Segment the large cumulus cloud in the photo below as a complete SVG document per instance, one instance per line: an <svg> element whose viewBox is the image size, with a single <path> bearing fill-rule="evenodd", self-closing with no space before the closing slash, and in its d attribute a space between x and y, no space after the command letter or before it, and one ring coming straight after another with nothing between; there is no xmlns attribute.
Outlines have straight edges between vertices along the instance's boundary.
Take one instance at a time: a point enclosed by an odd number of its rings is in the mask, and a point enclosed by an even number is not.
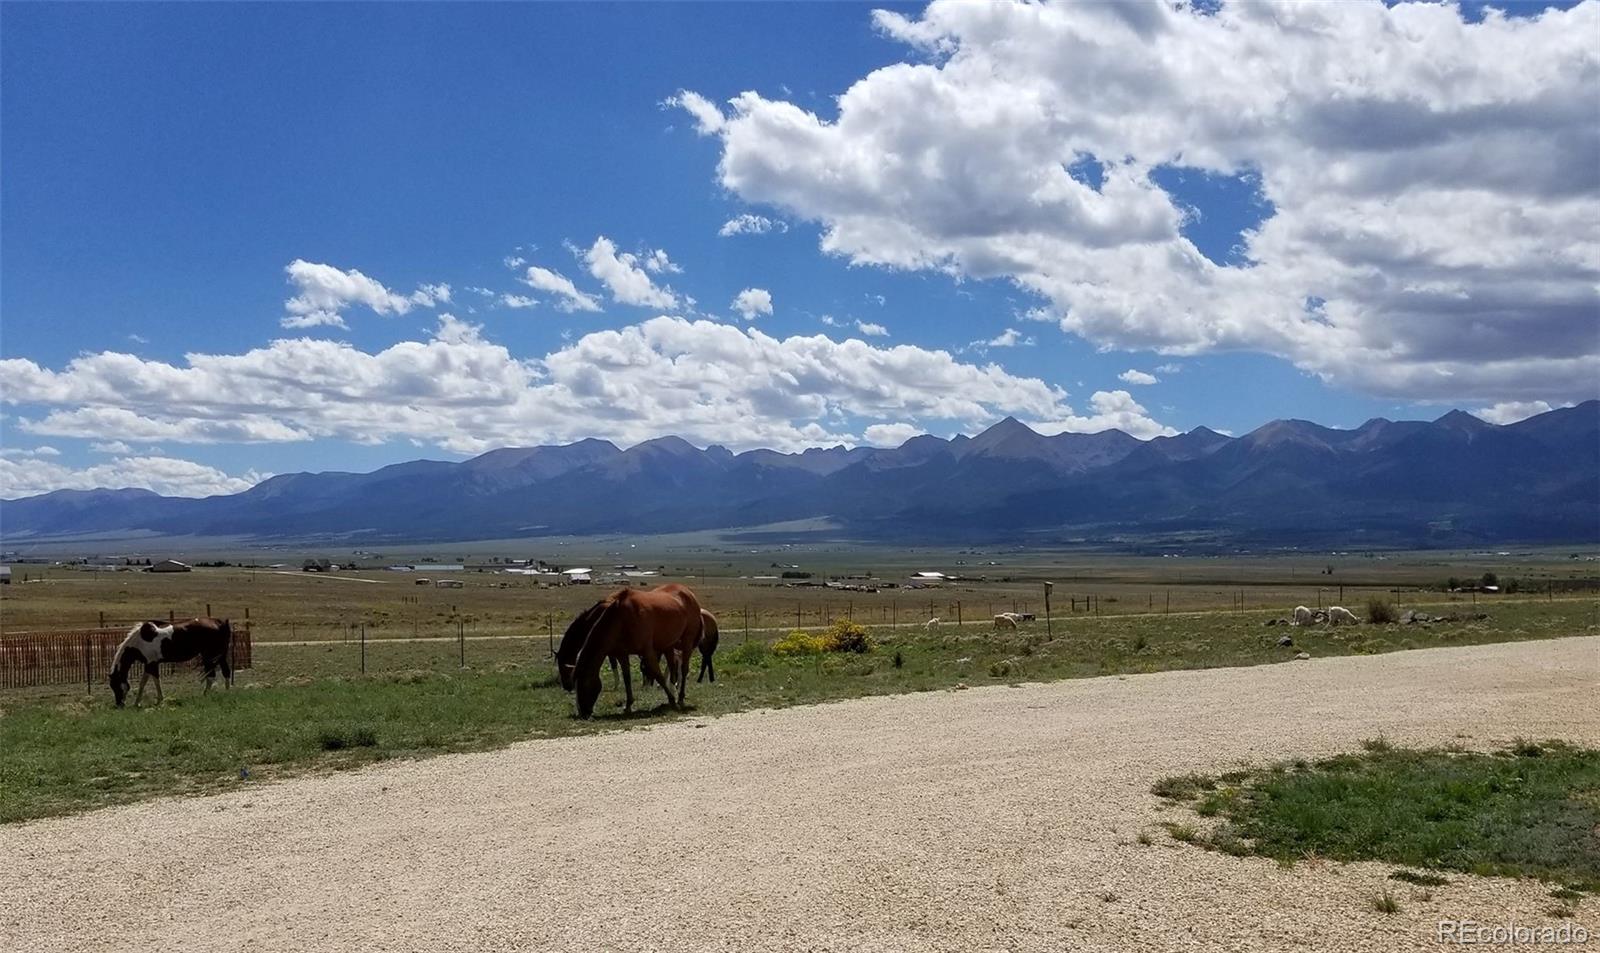
<svg viewBox="0 0 1600 953"><path fill-rule="evenodd" d="M1600 135L1593 108L1600 84L1600 2L1522 19L1491 12L1474 24L1452 5L1365 2L1225 4L1213 13L1181 4L1038 4L935 1L917 16L878 11L876 27L908 47L908 61L873 71L841 94L832 117L745 91L721 106L692 91L675 98L722 147L717 176L738 197L822 224L822 248L861 264L1008 279L1042 297L1061 328L1104 345L1181 354L1241 348L1279 355L1336 383L1373 393L1426 400L1567 400L1593 395L1600 369ZM1157 182L1157 173L1171 166L1255 179L1272 214L1241 237L1238 262L1215 263L1182 235L1188 210Z"/></svg>

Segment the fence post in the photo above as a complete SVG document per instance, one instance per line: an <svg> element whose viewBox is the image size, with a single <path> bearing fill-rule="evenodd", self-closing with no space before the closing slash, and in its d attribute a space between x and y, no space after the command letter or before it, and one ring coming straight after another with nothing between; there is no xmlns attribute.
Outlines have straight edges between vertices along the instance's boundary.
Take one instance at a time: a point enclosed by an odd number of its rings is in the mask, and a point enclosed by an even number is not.
<svg viewBox="0 0 1600 953"><path fill-rule="evenodd" d="M360 670L362 674L366 674L366 627L363 622L360 626Z"/></svg>
<svg viewBox="0 0 1600 953"><path fill-rule="evenodd" d="M105 614L102 609L99 613L99 628L103 629L106 627L105 620Z"/></svg>
<svg viewBox="0 0 1600 953"><path fill-rule="evenodd" d="M1051 612L1051 595L1053 587L1053 582L1046 581L1044 584L1044 604L1047 626L1047 639L1053 638L1053 634Z"/></svg>
<svg viewBox="0 0 1600 953"><path fill-rule="evenodd" d="M962 604L960 600L957 600L955 604L957 622L958 626L962 625Z"/></svg>
<svg viewBox="0 0 1600 953"><path fill-rule="evenodd" d="M465 669L464 650L464 623L458 621L459 667Z"/></svg>
<svg viewBox="0 0 1600 953"><path fill-rule="evenodd" d="M213 617L212 608L211 604L207 602L206 607L206 617L209 618Z"/></svg>
<svg viewBox="0 0 1600 953"><path fill-rule="evenodd" d="M748 644L750 627L749 624L749 608L747 604L742 610L744 639L743 637L744 644Z"/></svg>
<svg viewBox="0 0 1600 953"><path fill-rule="evenodd" d="M92 669L91 646L92 636L86 634L84 638L84 655L86 679L86 693L92 694L93 690L93 674Z"/></svg>

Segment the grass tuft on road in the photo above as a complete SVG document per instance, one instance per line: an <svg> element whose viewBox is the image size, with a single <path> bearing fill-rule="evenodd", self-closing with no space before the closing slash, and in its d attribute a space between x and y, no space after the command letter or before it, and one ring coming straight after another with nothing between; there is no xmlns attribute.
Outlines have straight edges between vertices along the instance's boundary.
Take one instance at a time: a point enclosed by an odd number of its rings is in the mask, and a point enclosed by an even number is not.
<svg viewBox="0 0 1600 953"><path fill-rule="evenodd" d="M1199 816L1220 818L1209 832L1173 821L1187 836L1176 839L1232 853L1249 853L1289 863L1308 855L1348 861L1380 861L1412 868L1458 871L1471 874L1538 878L1562 885L1563 896L1600 892L1600 752L1553 741L1520 741L1498 753L1400 749L1386 743L1312 762L1290 762L1233 775L1234 781L1191 775L1158 781L1153 793L1191 806ZM1407 869L1392 876L1413 884L1443 884L1443 878Z"/></svg>

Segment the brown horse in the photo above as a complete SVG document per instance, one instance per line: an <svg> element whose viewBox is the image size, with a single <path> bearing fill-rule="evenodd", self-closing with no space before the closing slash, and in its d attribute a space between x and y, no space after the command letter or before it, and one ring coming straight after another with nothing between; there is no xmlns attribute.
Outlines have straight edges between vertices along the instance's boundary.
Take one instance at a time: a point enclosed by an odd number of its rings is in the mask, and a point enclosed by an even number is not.
<svg viewBox="0 0 1600 953"><path fill-rule="evenodd" d="M710 681L714 683L715 675L712 659L719 643L719 629L716 617L709 611L702 608L703 630L697 645L702 659L696 683L705 679L709 672Z"/></svg>
<svg viewBox="0 0 1600 953"><path fill-rule="evenodd" d="M206 690L210 691L217 669L221 670L228 685L233 681L230 653L232 637L231 625L227 619L197 618L182 623L164 624L148 621L133 627L114 653L109 681L117 707L123 707L129 687L129 672L136 665L142 665L144 670L135 700L136 707L140 704L146 683L154 677L158 703L164 699L160 678L160 664L165 663L184 662L199 656L205 667Z"/></svg>
<svg viewBox="0 0 1600 953"><path fill-rule="evenodd" d="M627 589L617 592L603 603L579 651L571 672L579 716L589 718L601 690L600 667L607 659L641 655L648 680L657 682L667 691L668 703L681 708L685 700L688 663L704 624L698 601L692 591L680 584L669 584L647 591ZM677 695L659 669L658 659L664 655L673 666Z"/></svg>

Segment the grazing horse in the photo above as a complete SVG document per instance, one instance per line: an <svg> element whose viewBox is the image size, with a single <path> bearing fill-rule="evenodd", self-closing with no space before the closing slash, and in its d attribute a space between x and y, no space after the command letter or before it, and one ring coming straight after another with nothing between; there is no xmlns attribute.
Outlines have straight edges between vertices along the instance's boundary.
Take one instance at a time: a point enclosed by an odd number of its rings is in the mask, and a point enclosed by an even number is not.
<svg viewBox="0 0 1600 953"><path fill-rule="evenodd" d="M147 621L133 627L114 653L109 682L118 708L123 707L129 687L129 672L136 665L142 665L144 669L134 706L139 706L147 682L154 677L158 703L163 699L159 668L161 663L184 662L199 656L205 667L206 692L210 690L217 670L221 669L227 684L232 685L232 668L229 654L232 637L231 625L227 619L197 618L186 622L169 624Z"/></svg>
<svg viewBox="0 0 1600 953"><path fill-rule="evenodd" d="M578 653L571 672L580 718L590 717L601 689L599 671L603 662L613 657L641 656L648 679L659 683L667 693L669 703L681 708L685 701L688 661L702 633L704 622L699 603L691 590L675 583L647 591L624 589L605 600ZM674 676L678 684L676 698L657 661L663 655L675 665Z"/></svg>
<svg viewBox="0 0 1600 953"><path fill-rule="evenodd" d="M701 657L701 663L697 679L697 683L705 679L709 673L711 683L715 682L713 659L719 640L719 628L716 618L710 611L702 609L703 630L698 642L698 647Z"/></svg>

